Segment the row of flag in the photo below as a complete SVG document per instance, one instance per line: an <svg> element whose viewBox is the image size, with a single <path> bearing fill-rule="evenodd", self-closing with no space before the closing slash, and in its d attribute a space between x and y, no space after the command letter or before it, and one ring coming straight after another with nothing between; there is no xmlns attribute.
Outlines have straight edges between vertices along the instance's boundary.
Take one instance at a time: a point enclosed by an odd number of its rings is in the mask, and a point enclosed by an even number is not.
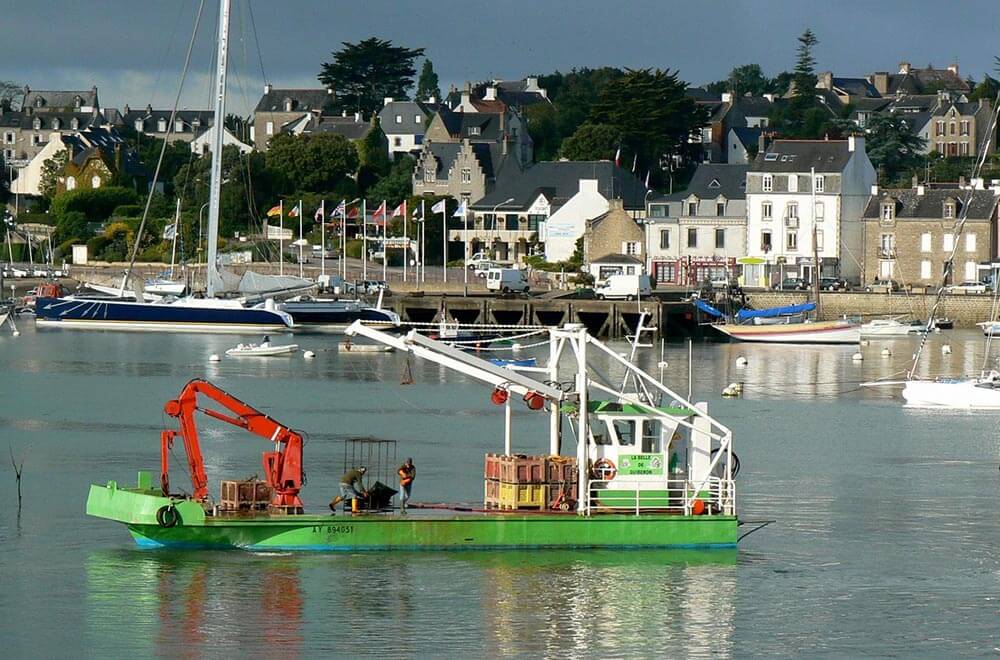
<svg viewBox="0 0 1000 660"><path fill-rule="evenodd" d="M615 165L620 168L621 164L621 148L619 145L614 158ZM644 184L648 190L650 186L650 172L648 169L647 171ZM633 160L632 168L631 172L635 175L637 167L637 154L635 154Z"/></svg>
<svg viewBox="0 0 1000 660"><path fill-rule="evenodd" d="M392 218L406 216L406 202L404 201L388 214L387 204L384 200L372 214L372 222L384 224L387 214ZM329 213L329 218L345 217L349 219L358 218L359 208L355 206L348 210L346 200L342 200L333 211ZM463 200L457 210L453 213L453 217L462 217L468 213L467 201ZM446 201L442 199L431 208L432 213L446 213ZM270 209L266 212L267 217L278 217L282 215L283 207L279 204ZM284 215L292 218L299 217L301 210L301 202ZM323 206L316 209L314 216L315 221L323 221Z"/></svg>

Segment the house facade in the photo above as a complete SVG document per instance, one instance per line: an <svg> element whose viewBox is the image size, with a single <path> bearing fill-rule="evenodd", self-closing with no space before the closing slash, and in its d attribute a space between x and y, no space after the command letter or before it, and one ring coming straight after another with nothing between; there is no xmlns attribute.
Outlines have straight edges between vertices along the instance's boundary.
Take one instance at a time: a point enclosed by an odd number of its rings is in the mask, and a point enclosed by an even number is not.
<svg viewBox="0 0 1000 660"><path fill-rule="evenodd" d="M946 94L942 94L938 103L931 113L925 132L928 152L935 152L948 157L976 157L989 129L992 112L990 101L983 99L973 102L962 102L954 101ZM996 140L992 139L987 153L996 153Z"/></svg>
<svg viewBox="0 0 1000 660"><path fill-rule="evenodd" d="M877 279L893 279L905 285L933 286L980 280L980 264L988 264L997 257L997 213L1000 188L984 189L979 181L968 187L955 184L917 185L903 189L873 189L864 214L864 256L866 283ZM954 251L954 262L946 277L946 266ZM965 220L960 235L957 224L963 216Z"/></svg>
<svg viewBox="0 0 1000 660"><path fill-rule="evenodd" d="M126 105L122 111L119 120L122 125L133 129L139 134L174 141L192 142L195 138L213 125L214 121L214 113L209 110L178 110L175 114L170 110L155 110L148 104L145 109L135 110ZM173 122L171 125L171 117L173 113Z"/></svg>
<svg viewBox="0 0 1000 660"><path fill-rule="evenodd" d="M332 89L303 89L275 88L269 84L265 84L263 93L254 110L251 131L251 138L257 151L266 151L268 141L272 136L281 132L288 132L289 127L306 123L312 116L333 115L335 102Z"/></svg>
<svg viewBox="0 0 1000 660"><path fill-rule="evenodd" d="M627 212L638 221L645 216L644 200L647 192L642 182L633 174L609 161L548 161L536 164L526 169L512 168L502 171L492 192L471 205L472 230L469 239L481 249L487 249L496 259L517 260L531 254L545 254L548 261L563 261L573 255L577 241L587 232L587 222L607 212L611 200L619 199ZM550 234L554 243L549 245Z"/></svg>
<svg viewBox="0 0 1000 660"><path fill-rule="evenodd" d="M449 196L469 204L487 195L493 188L498 172L506 168L519 168L519 164L503 152L502 145L495 144L473 143L467 139L458 143L425 141L419 154L412 176L413 195L428 196Z"/></svg>
<svg viewBox="0 0 1000 660"><path fill-rule="evenodd" d="M504 144L505 153L513 154L523 168L529 166L533 159L533 144L522 119L519 114L504 107L496 112L456 112L443 108L433 116L425 131L424 140L439 143L457 143L467 139L472 143L495 144Z"/></svg>
<svg viewBox="0 0 1000 660"><path fill-rule="evenodd" d="M707 279L736 276L737 259L747 255L746 189L748 165L699 164L686 191L650 200L645 227L650 273L658 283L696 285Z"/></svg>
<svg viewBox="0 0 1000 660"><path fill-rule="evenodd" d="M383 108L379 113L379 123L387 138L389 158L394 158L398 155L415 155L421 150L427 126L431 119L441 106L432 99L427 103L412 101L396 101L391 97L385 99Z"/></svg>
<svg viewBox="0 0 1000 660"><path fill-rule="evenodd" d="M820 261L821 276L839 276L856 283L863 280L861 261L864 235L862 219L871 189L876 181L876 173L865 151L864 137L851 136L846 140L776 140L758 155L747 173L746 195L747 215L747 253L740 261L743 285L770 287L786 277L812 278L814 266L814 242Z"/></svg>
<svg viewBox="0 0 1000 660"><path fill-rule="evenodd" d="M12 111L9 104L0 105L0 138L5 162L16 167L24 167L42 150L54 134L66 131L78 131L103 125L106 121L100 111L97 89L73 91L32 90L26 86L20 110Z"/></svg>
<svg viewBox="0 0 1000 660"><path fill-rule="evenodd" d="M643 265L646 259L645 240L645 233L639 220L624 207L624 200L616 198L609 200L609 208L607 212L588 221L583 243L585 264L596 279L601 280L614 273L608 271L602 272L599 264L603 263L610 267L615 267L619 264L628 263L630 259L634 259L638 269L637 274L644 272ZM627 269L614 271L627 273ZM593 271L597 264L597 274Z"/></svg>

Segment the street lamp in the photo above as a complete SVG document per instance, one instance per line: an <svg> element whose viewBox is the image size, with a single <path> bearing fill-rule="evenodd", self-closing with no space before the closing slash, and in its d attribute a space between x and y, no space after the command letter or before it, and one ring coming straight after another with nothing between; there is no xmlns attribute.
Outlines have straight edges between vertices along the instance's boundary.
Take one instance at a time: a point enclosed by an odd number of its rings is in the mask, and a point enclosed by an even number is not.
<svg viewBox="0 0 1000 660"><path fill-rule="evenodd" d="M498 204L493 207L492 212L494 223L494 229L496 237L495 243L499 243L501 239L499 224L497 216L497 211L500 207L512 202L515 201L513 197L511 197ZM497 258L495 253L495 258Z"/></svg>

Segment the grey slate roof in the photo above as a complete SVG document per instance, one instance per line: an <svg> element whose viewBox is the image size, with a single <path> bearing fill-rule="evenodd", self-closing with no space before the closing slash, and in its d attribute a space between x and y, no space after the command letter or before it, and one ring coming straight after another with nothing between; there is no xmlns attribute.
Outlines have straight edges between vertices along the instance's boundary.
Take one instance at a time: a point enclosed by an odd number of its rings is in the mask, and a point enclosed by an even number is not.
<svg viewBox="0 0 1000 660"><path fill-rule="evenodd" d="M100 151L107 160L114 162L116 147L121 150L122 160L122 168L125 174L135 176L143 176L147 173L136 153L130 146L126 139L116 131L101 127L97 127L83 130L75 134L62 135L63 142L73 146L74 156L73 161L78 165L83 165L92 154Z"/></svg>
<svg viewBox="0 0 1000 660"><path fill-rule="evenodd" d="M493 191L470 206L475 210L488 210L510 198L514 201L503 206L508 210L525 210L536 200L539 194L544 194L553 206L560 206L580 191L579 180L584 179L597 179L599 193L608 199L621 198L626 209L635 210L644 208L646 189L643 183L633 174L609 161L547 161L537 163L527 169L507 168L500 172Z"/></svg>
<svg viewBox="0 0 1000 660"><path fill-rule="evenodd" d="M705 89L701 87L688 87L685 92L685 95L699 102L721 102L721 95L709 92Z"/></svg>
<svg viewBox="0 0 1000 660"><path fill-rule="evenodd" d="M971 91L968 83L958 75L947 69L936 69L930 65L923 69L913 67L908 74L897 73L888 75L888 94L902 93L913 94L923 94L930 85L954 91L966 92Z"/></svg>
<svg viewBox="0 0 1000 660"><path fill-rule="evenodd" d="M841 172L853 154L848 149L848 140L774 140L764 153L758 153L751 169L755 172L808 172L812 167L818 172Z"/></svg>
<svg viewBox="0 0 1000 660"><path fill-rule="evenodd" d="M953 106L959 114L968 116L973 115L982 108L982 101L977 101L973 102L943 102L931 113L935 116L940 116L945 115Z"/></svg>
<svg viewBox="0 0 1000 660"><path fill-rule="evenodd" d="M439 108L441 104L430 104L413 101L393 101L392 103L386 104L378 114L382 130L387 134L423 134L428 120ZM401 115L402 123L398 124L394 121L396 115ZM419 115L423 118L419 123L415 122L414 118Z"/></svg>
<svg viewBox="0 0 1000 660"><path fill-rule="evenodd" d="M758 127L734 127L730 130L733 130L738 140L746 147L754 146L758 145L760 135L765 129Z"/></svg>
<svg viewBox="0 0 1000 660"><path fill-rule="evenodd" d="M500 139L500 116L492 113L477 113L455 112L447 109L443 109L438 113L443 121L447 131L453 138L468 138L473 141L496 141ZM478 127L479 131L478 135L470 134L469 128Z"/></svg>
<svg viewBox="0 0 1000 660"><path fill-rule="evenodd" d="M832 82L833 86L845 92L851 96L863 98L878 98L880 95L872 83L865 78L845 77L833 77Z"/></svg>
<svg viewBox="0 0 1000 660"><path fill-rule="evenodd" d="M143 120L143 131L156 131L161 119L169 123L171 115L171 110L157 110L149 108L137 110L130 109L126 105L125 112L121 113L121 120L124 125L133 129L137 120ZM214 112L210 110L178 110L175 117L183 122L185 132L200 132L214 123ZM168 125L167 127L172 133L176 131ZM194 128L197 120L197 129Z"/></svg>
<svg viewBox="0 0 1000 660"><path fill-rule="evenodd" d="M339 116L311 116L303 132L312 134L321 133L340 135L352 141L362 140L373 127L369 122L356 120L354 116L345 117Z"/></svg>
<svg viewBox="0 0 1000 660"><path fill-rule="evenodd" d="M268 93L264 93L255 108L255 113L266 112L285 112L285 99L292 100L292 111L311 111L334 112L334 96L325 89L279 89L273 88Z"/></svg>
<svg viewBox="0 0 1000 660"><path fill-rule="evenodd" d="M502 169L506 158L502 153L502 144L471 143L471 147L487 179L494 179ZM441 178L446 177L462 147L462 143L444 143L432 142L425 145L435 157L438 163L437 175Z"/></svg>
<svg viewBox="0 0 1000 660"><path fill-rule="evenodd" d="M37 119L40 129L49 130L78 130L102 124L105 118L99 113L90 113L55 111L28 113L22 110L18 112L5 112L0 119L0 126L11 127L33 128ZM77 129L73 129L73 119L77 120L78 124Z"/></svg>
<svg viewBox="0 0 1000 660"><path fill-rule="evenodd" d="M768 98L745 95L736 98L735 101L737 107L744 116L751 117L767 117L774 105Z"/></svg>
<svg viewBox="0 0 1000 660"><path fill-rule="evenodd" d="M729 199L745 199L746 193L746 175L750 165L739 164L703 163L698 165L686 190L658 198L658 201L680 201L686 199L693 194L702 199L713 199L721 195Z"/></svg>
<svg viewBox="0 0 1000 660"><path fill-rule="evenodd" d="M591 260L591 264L602 264L606 263L617 264L621 263L632 264L642 264L642 261L632 256L618 253L609 253L598 258ZM593 222L597 222L601 218L596 218Z"/></svg>
<svg viewBox="0 0 1000 660"><path fill-rule="evenodd" d="M97 88L95 87L90 90L32 90L27 87L22 102L22 108L31 108L36 112L71 110L78 106L76 102L79 98L79 106L97 107ZM41 106L37 105L40 100Z"/></svg>
<svg viewBox="0 0 1000 660"><path fill-rule="evenodd" d="M944 202L949 199L956 202L956 217L960 217L964 203L969 200L967 218L971 221L989 221L1000 198L991 190L934 189L927 187L921 196L916 189L881 189L878 195L870 197L864 213L865 218L877 219L881 217L881 207L883 202L890 199L896 199L896 220L918 219L944 220Z"/></svg>

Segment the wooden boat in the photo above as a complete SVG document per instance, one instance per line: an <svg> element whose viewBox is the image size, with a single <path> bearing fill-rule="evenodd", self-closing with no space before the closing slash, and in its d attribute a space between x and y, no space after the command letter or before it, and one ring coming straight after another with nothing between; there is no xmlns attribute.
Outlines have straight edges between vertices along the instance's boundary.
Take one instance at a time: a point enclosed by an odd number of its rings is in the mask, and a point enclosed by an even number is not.
<svg viewBox="0 0 1000 660"><path fill-rule="evenodd" d="M235 347L227 350L226 354L230 356L239 357L265 357L289 355L298 351L298 344L278 345L272 345L268 342L263 344L239 344Z"/></svg>

